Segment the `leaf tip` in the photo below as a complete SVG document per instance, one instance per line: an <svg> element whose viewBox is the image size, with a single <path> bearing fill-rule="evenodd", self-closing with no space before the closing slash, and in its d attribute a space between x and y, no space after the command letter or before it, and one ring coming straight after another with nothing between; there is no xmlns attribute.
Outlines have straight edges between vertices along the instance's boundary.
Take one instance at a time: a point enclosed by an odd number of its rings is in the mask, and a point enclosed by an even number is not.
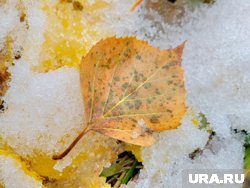
<svg viewBox="0 0 250 188"><path fill-rule="evenodd" d="M182 58L183 52L186 42L185 40L184 42L179 45L174 49L173 49L178 58L178 62L180 62L177 64L181 66L182 64Z"/></svg>
<svg viewBox="0 0 250 188"><path fill-rule="evenodd" d="M185 47L186 41L184 41L184 42L175 48L175 52L176 51L178 55L182 56L184 47Z"/></svg>
<svg viewBox="0 0 250 188"><path fill-rule="evenodd" d="M138 143L133 143L136 145L143 146L144 147L148 147L154 144L155 143L155 139L152 134L152 132L146 134L146 139L142 139L142 141Z"/></svg>

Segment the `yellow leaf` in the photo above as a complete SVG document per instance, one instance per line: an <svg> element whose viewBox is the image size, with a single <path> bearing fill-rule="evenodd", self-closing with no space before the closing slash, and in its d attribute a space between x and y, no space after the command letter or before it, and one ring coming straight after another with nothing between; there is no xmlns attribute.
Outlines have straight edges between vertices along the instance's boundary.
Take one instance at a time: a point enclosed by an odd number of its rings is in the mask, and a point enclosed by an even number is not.
<svg viewBox="0 0 250 188"><path fill-rule="evenodd" d="M138 40L134 37L118 38L114 37L99 41L88 53L82 60L80 70L80 77L83 99L85 108L86 126L84 130L64 153L64 156L75 145L80 138L90 130L95 131L113 138L121 140L135 145L148 146L154 142L152 132L176 128L178 125L186 109L185 104L185 93L183 77L183 71L181 67L181 57L184 43L174 49L162 50L152 47L146 42Z"/></svg>
<svg viewBox="0 0 250 188"><path fill-rule="evenodd" d="M0 188L2 184L3 187L25 187L40 188L44 188L43 183L42 185L42 180L39 175L29 169L22 159L17 155L11 152L0 149Z"/></svg>
<svg viewBox="0 0 250 188"><path fill-rule="evenodd" d="M136 158L139 162L143 162L141 154L141 146L134 145L126 143L123 143L123 148L124 146L125 151L131 151L132 153Z"/></svg>

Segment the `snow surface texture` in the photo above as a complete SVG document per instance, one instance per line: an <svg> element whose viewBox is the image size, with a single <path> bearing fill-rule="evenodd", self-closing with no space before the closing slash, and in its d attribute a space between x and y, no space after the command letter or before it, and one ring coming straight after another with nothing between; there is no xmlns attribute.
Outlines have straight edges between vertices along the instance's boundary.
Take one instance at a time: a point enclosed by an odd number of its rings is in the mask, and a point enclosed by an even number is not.
<svg viewBox="0 0 250 188"><path fill-rule="evenodd" d="M144 168L141 172L138 181L129 183L129 187L177 187L181 187L181 173L183 169L197 168L232 169L242 168L243 152L241 139L234 135L231 130L235 128L250 131L250 119L248 115L250 111L250 79L248 71L250 67L249 39L250 31L250 23L249 18L250 2L243 0L217 0L212 6L201 5L192 6L181 1L176 6L173 18L169 18L160 7L154 9L154 5L165 0L146 0L132 13L127 10L134 1L124 1L114 0L111 9L107 10L105 17L106 22L100 25L108 27L118 36L135 35L139 38L149 41L152 45L162 48L174 47L186 40L182 63L185 73L185 84L187 92L186 102L190 110L196 113L201 112L205 114L212 128L216 134L210 142L208 148L206 144L209 136L206 131L197 129L192 123L188 114L183 118L182 125L178 129L164 132L156 135L157 141L153 146L142 150ZM11 69L12 77L9 90L4 98L8 106L8 111L0 116L0 131L11 146L15 148L22 154L28 154L39 143L39 148L44 152L52 152L59 138L66 132L72 136L69 140L74 137L82 121L82 104L78 104L80 100L79 83L77 73L75 69L63 68L43 75L34 73L28 69L26 64L20 61ZM42 11L35 6L28 9L34 17L28 17L30 29L27 35L25 56L34 61L36 60L39 53L39 46L42 42L43 20ZM1 37L13 30L14 17L17 13L14 9L2 14L0 18L4 16L9 19L4 31L0 32ZM188 155L198 148L202 148L203 152L192 160ZM33 139L40 134L47 135L51 140L42 137L40 141ZM166 2L163 8L171 9L171 5ZM58 151L66 146L57 145ZM21 139L12 139L17 134ZM30 129L34 135L26 131ZM63 168L65 164L56 168ZM54 119L50 119L53 113ZM25 148L28 144L31 148ZM46 132L43 132L46 125Z"/></svg>
<svg viewBox="0 0 250 188"><path fill-rule="evenodd" d="M15 14L19 1L4 2L1 6L1 17L9 14L14 21L10 23L4 23L9 20L1 20L1 24L9 25L13 26L0 28L1 37L1 48L5 48L5 34L8 33L13 40L12 46L12 52L18 52L21 40L23 49L22 56L19 60L13 60L15 65L10 67L11 79L9 83L9 88L3 99L5 102L6 110L0 114L0 131L1 139L5 142L19 155L26 159L31 158L35 164L39 163L46 168L46 163L51 162L52 155L63 151L81 131L84 122L83 107L80 88L79 73L77 69L64 67L57 70L46 73L33 72L30 67L30 64L38 64L38 60L41 46L44 40L43 35L46 16L42 10L38 1L24 1L25 10L27 15L28 31L24 28L20 26L18 13ZM100 184L105 184L105 179L99 180L98 177L104 165L115 159L120 149L115 140L99 134L91 133L84 137L81 141L67 157L55 164L54 171L49 167L51 174L58 176L63 173L64 168L71 165L71 168L77 169L74 174L67 175L71 182L62 180L64 187L71 185L78 187L84 183L89 186L88 182L96 181L100 181ZM16 187L11 183L14 179L2 177L0 183L9 188ZM83 158L81 162L76 162L72 165L74 158L80 154ZM42 158L34 159L34 155L42 156ZM6 165L0 167L4 170L8 170ZM24 32L26 35L18 35ZM86 173L83 179L82 173ZM62 187L61 183L58 187ZM56 188L56 185L51 186Z"/></svg>
<svg viewBox="0 0 250 188"><path fill-rule="evenodd" d="M42 183L32 177L31 177L26 174L25 173L22 166L20 162L14 158L7 155L0 155L0 180L1 182L5 182L5 187L8 188L8 187L15 188L27 188L28 186L34 188L43 188Z"/></svg>
<svg viewBox="0 0 250 188"><path fill-rule="evenodd" d="M79 128L83 122L82 107L83 109L81 97L78 72L74 69L64 68L45 74L32 72L26 63L18 61L11 69L12 77L9 89L4 98L5 101L8 105L8 109L1 118L1 134L4 140L8 140L9 145L10 144L22 153L30 153L36 146L40 146L44 153L52 153L56 144L62 135L68 132L70 135L70 130L73 129ZM10 139L17 135L19 135L19 143L16 143L16 139ZM7 136L11 138L5 138L4 136Z"/></svg>
<svg viewBox="0 0 250 188"><path fill-rule="evenodd" d="M8 1L0 1L0 50L1 52L4 48L4 47L6 36L11 36L12 40L15 41L15 44L11 46L14 50L13 49L13 54L14 56L20 54L20 53L23 49L23 45L27 28L26 22L20 22L19 13L20 15L20 13L18 9L20 9L20 2L15 0L10 0Z"/></svg>
<svg viewBox="0 0 250 188"><path fill-rule="evenodd" d="M141 172L140 177L136 182L129 185L133 187L181 187L181 171L184 169L196 168L219 169L237 169L242 168L243 150L241 140L232 136L232 128L250 130L249 120L250 104L250 99L249 94L250 84L249 80L250 56L249 51L250 43L248 39L250 34L250 23L247 21L242 24L242 20L248 20L249 15L250 3L245 1L221 0L209 7L201 7L191 11L189 10L188 5L184 5L185 16L179 25L174 25L161 22L165 18L154 16L154 12L141 13L153 18L146 23L152 27L142 28L146 30L139 34L138 30L142 30L136 23L129 33L138 33L142 39L152 40L145 35L150 33L155 22L160 23L163 32L158 32L151 43L162 48L175 46L181 42L186 41L183 58L183 65L185 72L185 84L187 92L187 103L190 108L197 112L203 112L206 116L217 136L213 140L210 148L205 148L203 154L193 160L188 158L188 154L198 146L202 148L206 137L194 130L187 128L190 132L185 134L182 132L188 124L184 118L182 126L176 130L172 130L160 134L158 142L149 149L143 149L143 158L145 167ZM169 162L165 165L159 164L159 160L163 161L168 160Z"/></svg>

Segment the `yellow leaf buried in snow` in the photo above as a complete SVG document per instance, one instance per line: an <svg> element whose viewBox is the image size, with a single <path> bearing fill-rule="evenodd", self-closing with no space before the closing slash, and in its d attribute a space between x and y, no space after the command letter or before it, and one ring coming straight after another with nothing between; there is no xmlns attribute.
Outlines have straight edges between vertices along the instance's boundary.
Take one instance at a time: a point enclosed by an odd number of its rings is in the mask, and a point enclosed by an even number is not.
<svg viewBox="0 0 250 188"><path fill-rule="evenodd" d="M183 77L183 71L181 67L181 59L184 43L174 49L161 50L151 46L146 42L138 40L134 37L117 38L114 37L99 41L88 53L82 60L80 69L81 85L84 104L85 108L86 126L84 130L64 153L63 155L67 154L70 150L85 133L91 130L95 131L113 138L137 145L146 146L151 145L154 141L152 132L176 128L179 124L182 117L186 109L185 104L185 93ZM54 159L58 159L57 155Z"/></svg>
<svg viewBox="0 0 250 188"><path fill-rule="evenodd" d="M39 176L35 173L29 170L19 156L16 155L10 152L3 150L0 149L0 188L2 184L4 186L2 187L20 188L24 187L30 188L28 187L37 188L44 188L42 181Z"/></svg>

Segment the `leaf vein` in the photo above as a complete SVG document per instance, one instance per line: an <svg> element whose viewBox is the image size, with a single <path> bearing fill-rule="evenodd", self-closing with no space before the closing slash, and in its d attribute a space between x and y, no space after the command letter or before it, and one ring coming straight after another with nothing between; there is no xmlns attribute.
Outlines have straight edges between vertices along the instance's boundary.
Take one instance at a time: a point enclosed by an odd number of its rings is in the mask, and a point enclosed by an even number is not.
<svg viewBox="0 0 250 188"><path fill-rule="evenodd" d="M162 69L162 65L161 67L157 69L154 73L149 76L149 78L148 78L133 91L129 94L124 97L111 108L103 115L101 116L104 117L104 118L117 107L122 103L130 96L136 92L138 90L144 85L150 81L148 80L151 80L158 72L158 71Z"/></svg>
<svg viewBox="0 0 250 188"><path fill-rule="evenodd" d="M113 72L112 76L110 80L111 80L109 84L110 84L109 87L109 91L108 96L103 109L102 113L103 115L106 110L107 104L109 102L111 90L112 84L114 80L114 76L115 76L118 65L119 64L120 64L120 62L116 64L116 66Z"/></svg>
<svg viewBox="0 0 250 188"><path fill-rule="evenodd" d="M93 82L92 80L93 83L92 84L93 91L92 89L93 93L92 91L92 97L91 106L90 113L89 122L93 121L92 120L93 113L94 107L94 102L95 96L94 98L95 94L95 88L96 74L96 70L98 66L99 68L100 59L97 64L94 68Z"/></svg>
<svg viewBox="0 0 250 188"><path fill-rule="evenodd" d="M165 93L166 94L156 95L155 95L147 97L137 98L127 99L123 102L128 101L141 100L147 100L152 98L156 98L168 95Z"/></svg>
<svg viewBox="0 0 250 188"><path fill-rule="evenodd" d="M164 111L166 112L159 112L145 113L130 114L125 114L114 116L107 116L104 118L110 119L122 117L126 117L141 116L156 115L160 115L165 114L170 112L168 111Z"/></svg>

